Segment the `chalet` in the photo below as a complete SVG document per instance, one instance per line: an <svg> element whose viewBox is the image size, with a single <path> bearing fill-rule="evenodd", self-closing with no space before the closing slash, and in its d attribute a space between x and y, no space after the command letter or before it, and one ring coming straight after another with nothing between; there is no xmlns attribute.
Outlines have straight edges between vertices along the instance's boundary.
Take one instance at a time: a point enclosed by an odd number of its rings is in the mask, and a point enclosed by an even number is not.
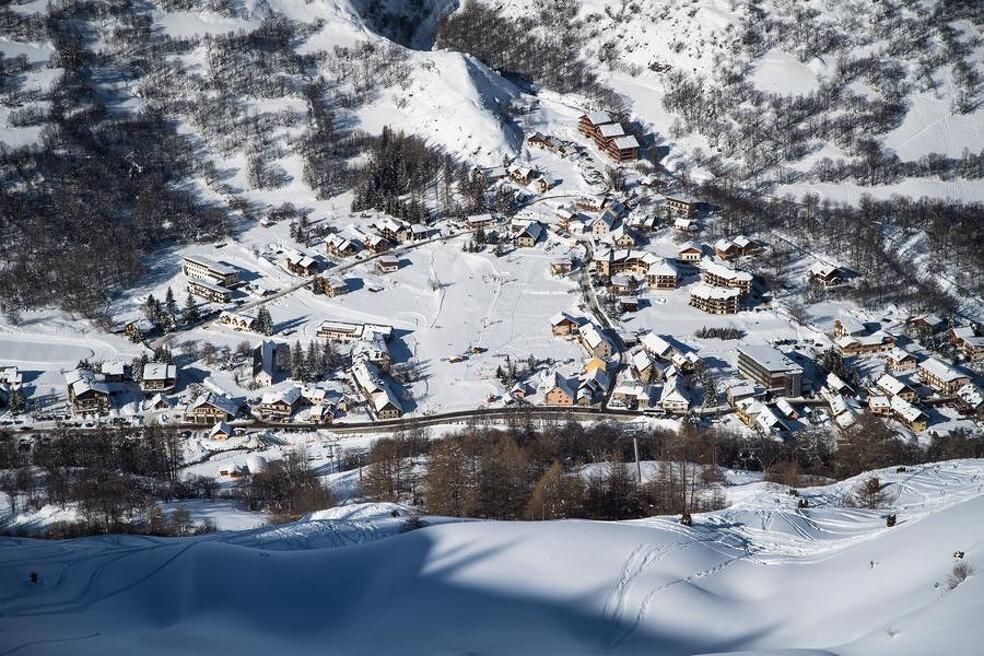
<svg viewBox="0 0 984 656"><path fill-rule="evenodd" d="M559 229L568 230L572 222L578 221L578 214L566 207L557 207L553 209L553 213L556 220L554 223Z"/></svg>
<svg viewBox="0 0 984 656"><path fill-rule="evenodd" d="M620 225L608 234L607 239L616 247L622 249L630 249L634 248L636 244L636 240L632 234L624 225Z"/></svg>
<svg viewBox="0 0 984 656"><path fill-rule="evenodd" d="M723 260L732 260L738 258L741 254L741 249L730 240L720 239L714 245L714 250L717 257Z"/></svg>
<svg viewBox="0 0 984 656"><path fill-rule="evenodd" d="M886 353L885 357L887 369L894 373L901 373L915 371L919 361L915 355L897 346Z"/></svg>
<svg viewBox="0 0 984 656"><path fill-rule="evenodd" d="M845 336L837 339L835 343L842 356L847 357L851 356L864 357L869 357L876 354L890 352L895 346L895 338L884 332L878 331L870 335Z"/></svg>
<svg viewBox="0 0 984 656"><path fill-rule="evenodd" d="M581 325L585 323L583 319L577 318L564 312L560 312L551 318L551 326L552 334L556 336L566 336L576 334L579 330Z"/></svg>
<svg viewBox="0 0 984 656"><path fill-rule="evenodd" d="M984 337L976 335L971 327L962 327L951 330L951 341L965 356L969 361L976 362L984 360Z"/></svg>
<svg viewBox="0 0 984 656"><path fill-rule="evenodd" d="M650 264L646 273L649 286L654 289L674 289L678 286L679 278L679 273L675 266L667 260L664 260Z"/></svg>
<svg viewBox="0 0 984 656"><path fill-rule="evenodd" d="M543 233L543 226L537 221L529 221L523 229L516 235L515 240L516 245L520 247L532 247L539 241Z"/></svg>
<svg viewBox="0 0 984 656"><path fill-rule="evenodd" d="M600 130L602 126L614 124L614 120L610 115L604 112L593 112L581 116L579 120L578 127L579 132L585 136L597 141L600 136Z"/></svg>
<svg viewBox="0 0 984 656"><path fill-rule="evenodd" d="M605 151L613 161L620 163L639 159L640 145L635 137L631 135L626 135L608 139L605 145Z"/></svg>
<svg viewBox="0 0 984 656"><path fill-rule="evenodd" d="M967 383L971 382L969 377L946 364L934 358L930 358L918 364L918 373L921 381L943 395L950 395Z"/></svg>
<svg viewBox="0 0 984 656"><path fill-rule="evenodd" d="M747 344L738 346L738 356L737 367L740 374L767 389L781 392L785 397L799 397L802 392L803 369L789 359L786 355L769 345L763 344Z"/></svg>
<svg viewBox="0 0 984 656"><path fill-rule="evenodd" d="M397 271L400 266L398 257L393 256L383 256L376 259L375 266L376 273L389 273Z"/></svg>
<svg viewBox="0 0 984 656"><path fill-rule="evenodd" d="M677 377L672 377L665 382L661 391L659 402L659 406L668 413L677 414L684 414L689 411L691 403L689 396Z"/></svg>
<svg viewBox="0 0 984 656"><path fill-rule="evenodd" d="M678 215L687 218L695 216L698 212L701 203L693 198L680 195L664 195L664 200L666 205L669 210Z"/></svg>
<svg viewBox="0 0 984 656"><path fill-rule="evenodd" d="M556 276L562 276L570 274L573 269L573 260L569 257L564 258L558 258L551 261L549 266L552 274Z"/></svg>
<svg viewBox="0 0 984 656"><path fill-rule="evenodd" d="M820 262L816 262L808 269L809 281L824 287L838 285L844 282L844 274L839 268L831 265Z"/></svg>
<svg viewBox="0 0 984 656"><path fill-rule="evenodd" d="M834 320L833 325L833 333L835 337L839 338L851 336L856 336L865 334L867 330L865 326L862 322L850 315L844 315Z"/></svg>
<svg viewBox="0 0 984 656"><path fill-rule="evenodd" d="M613 229L617 221L615 217L608 212L604 212L593 220L590 225L591 233L597 236L602 236L609 235Z"/></svg>
<svg viewBox="0 0 984 656"><path fill-rule="evenodd" d="M345 238L338 234L330 234L325 239L326 252L329 255L340 258L353 256L361 250L361 246L356 242Z"/></svg>
<svg viewBox="0 0 984 656"><path fill-rule="evenodd" d="M759 391L755 386L745 383L730 386L726 392L726 399L729 405L736 407L738 402L742 400L751 398L757 395Z"/></svg>
<svg viewBox="0 0 984 656"><path fill-rule="evenodd" d="M234 432L231 426L226 421L219 421L213 426L208 435L208 439L212 440L221 441L227 440L233 436Z"/></svg>
<svg viewBox="0 0 984 656"><path fill-rule="evenodd" d="M545 393L545 404L553 406L563 406L570 407L575 404L577 393L577 389L571 380L556 372L553 386Z"/></svg>
<svg viewBox="0 0 984 656"><path fill-rule="evenodd" d="M624 312L634 312L639 310L639 300L636 296L624 295L618 297L617 302L620 310Z"/></svg>
<svg viewBox="0 0 984 656"><path fill-rule="evenodd" d="M356 342L351 351L352 361L365 360L377 365L387 365L391 363L391 355L386 340L382 337L378 335L372 335L368 338Z"/></svg>
<svg viewBox="0 0 984 656"><path fill-rule="evenodd" d="M166 397L159 393L157 393L144 403L143 408L146 411L157 411L168 410L172 408L172 404Z"/></svg>
<svg viewBox="0 0 984 656"><path fill-rule="evenodd" d="M921 432L926 430L928 425L928 417L924 412L901 397L895 396L890 397L890 406L895 418L912 430L916 432Z"/></svg>
<svg viewBox="0 0 984 656"><path fill-rule="evenodd" d="M288 420L304 401L300 387L294 386L278 392L267 392L262 396L260 402L252 409L255 413L265 419L280 420Z"/></svg>
<svg viewBox="0 0 984 656"><path fill-rule="evenodd" d="M943 329L945 322L941 318L934 314L922 314L908 319L906 323L906 329L912 335L918 337L928 336L936 333Z"/></svg>
<svg viewBox="0 0 984 656"><path fill-rule="evenodd" d="M616 274L610 278L611 291L615 294L626 294L633 293L637 288L639 283L633 275L629 274Z"/></svg>
<svg viewBox="0 0 984 656"><path fill-rule="evenodd" d="M373 229L392 243L402 243L411 240L411 230L410 225L402 221L397 220L391 217L387 217L373 224Z"/></svg>
<svg viewBox="0 0 984 656"><path fill-rule="evenodd" d="M537 132L528 138L527 142L530 147L535 147L547 150L554 150L553 144L548 137L539 132Z"/></svg>
<svg viewBox="0 0 984 656"><path fill-rule="evenodd" d="M417 224L410 225L410 237L411 241L416 242L424 241L430 237L432 231L428 226Z"/></svg>
<svg viewBox="0 0 984 656"><path fill-rule="evenodd" d="M893 415L892 414L891 402L888 396L880 395L874 395L868 397L868 407L871 413L875 415L884 417Z"/></svg>
<svg viewBox="0 0 984 656"><path fill-rule="evenodd" d="M466 218L469 229L485 229L491 227L496 223L496 217L492 214L487 213L483 214L472 215Z"/></svg>
<svg viewBox="0 0 984 656"><path fill-rule="evenodd" d="M75 412L82 414L98 414L108 411L112 405L110 388L104 381L98 380L90 369L76 369L65 374L66 385L69 399Z"/></svg>
<svg viewBox="0 0 984 656"><path fill-rule="evenodd" d="M617 385L612 391L609 403L609 407L618 407L630 409L636 409L639 405L640 398L645 398L647 394L646 386L640 381L626 381Z"/></svg>
<svg viewBox="0 0 984 656"><path fill-rule="evenodd" d="M254 382L261 387L273 385L277 378L280 371L285 368L290 360L291 350L289 344L280 344L271 340L265 340L252 350L252 377Z"/></svg>
<svg viewBox="0 0 984 656"><path fill-rule="evenodd" d="M682 246L678 251L678 261L689 263L696 263L700 261L703 255L702 250L697 244L689 243Z"/></svg>
<svg viewBox="0 0 984 656"><path fill-rule="evenodd" d="M615 353L615 347L607 336L593 323L588 323L581 327L577 334L582 347L591 355L596 357L608 359Z"/></svg>
<svg viewBox="0 0 984 656"><path fill-rule="evenodd" d="M672 227L679 232L690 233L699 231L700 227L698 222L689 218L676 218Z"/></svg>
<svg viewBox="0 0 984 656"><path fill-rule="evenodd" d="M649 251L620 249L614 251L598 249L594 254L593 263L596 270L603 275L613 275L623 273L633 273L646 277L652 265L666 262L664 259Z"/></svg>
<svg viewBox="0 0 984 656"><path fill-rule="evenodd" d="M202 280L192 279L187 282L186 289L188 293L205 299L212 302L221 303L227 303L231 301L233 295L232 291L224 287Z"/></svg>
<svg viewBox="0 0 984 656"><path fill-rule="evenodd" d="M200 425L213 425L218 422L233 420L239 412L240 403L228 397L209 392L195 399L189 406L185 414L186 421Z"/></svg>
<svg viewBox="0 0 984 656"><path fill-rule="evenodd" d="M689 305L711 314L736 314L739 310L741 293L739 289L733 288L718 287L705 284L699 284L691 292Z"/></svg>
<svg viewBox="0 0 984 656"><path fill-rule="evenodd" d="M320 293L332 298L348 293L348 285L344 279L327 276L318 276L314 281L313 287L316 293Z"/></svg>
<svg viewBox="0 0 984 656"><path fill-rule="evenodd" d="M908 402L914 402L918 397L917 391L900 380L888 374L884 374L878 380L876 384L881 392L890 396L897 396Z"/></svg>
<svg viewBox="0 0 984 656"><path fill-rule="evenodd" d="M403 414L403 407L390 382L386 380L376 365L365 360L360 360L352 366L352 375L357 387L363 395L367 403L372 409L376 419L380 420L397 419Z"/></svg>
<svg viewBox="0 0 984 656"><path fill-rule="evenodd" d="M794 420L798 419L800 415L793 405L785 398L779 398L776 402L776 409L782 413L787 419Z"/></svg>
<svg viewBox="0 0 984 656"><path fill-rule="evenodd" d="M363 240L366 249L375 254L383 253L392 249L393 245L388 239L377 234L369 234Z"/></svg>
<svg viewBox="0 0 984 656"><path fill-rule="evenodd" d="M515 384L508 392L511 397L516 400L524 400L529 396L535 393L535 391L529 383L522 381Z"/></svg>
<svg viewBox="0 0 984 656"><path fill-rule="evenodd" d="M631 353L629 362L632 369L637 378L642 382L649 383L661 377L661 370L652 356L645 350L645 349L641 349Z"/></svg>
<svg viewBox="0 0 984 656"><path fill-rule="evenodd" d="M123 382L129 378L128 373L128 367L123 361L113 361L103 363L101 370L104 381L108 383L119 383ZM0 383L3 383L2 371L0 371Z"/></svg>
<svg viewBox="0 0 984 656"><path fill-rule="evenodd" d="M738 289L742 296L748 296L751 292L753 277L750 273L730 268L715 262L708 262L703 271L702 279L705 284L717 287L731 288Z"/></svg>
<svg viewBox="0 0 984 656"><path fill-rule="evenodd" d="M250 314L226 311L223 311L220 315L218 322L221 325L226 326L241 331L255 331L257 326L257 317Z"/></svg>
<svg viewBox="0 0 984 656"><path fill-rule="evenodd" d="M966 412L970 414L976 414L984 409L984 393L972 383L967 383L959 388L956 392L961 408Z"/></svg>
<svg viewBox="0 0 984 656"><path fill-rule="evenodd" d="M320 269L318 262L312 257L298 253L291 253L285 259L285 267L291 273L298 276L309 277L316 275Z"/></svg>
<svg viewBox="0 0 984 656"><path fill-rule="evenodd" d="M510 169L509 173L511 178L518 184L524 186L528 186L541 178L541 175L539 171L531 167L525 166L515 166Z"/></svg>
<svg viewBox="0 0 984 656"><path fill-rule="evenodd" d="M145 392L166 392L171 391L175 388L177 377L177 367L173 364L150 362L144 365L142 374L141 389Z"/></svg>
<svg viewBox="0 0 984 656"><path fill-rule="evenodd" d="M831 372L827 376L825 380L826 387L834 393L841 396L850 397L856 396L855 390L835 373Z"/></svg>
<svg viewBox="0 0 984 656"><path fill-rule="evenodd" d="M757 240L749 238L744 235L738 235L730 241L739 249L741 255L746 256L755 254L760 250L761 245Z"/></svg>
<svg viewBox="0 0 984 656"><path fill-rule="evenodd" d="M131 341L136 342L142 341L145 337L153 332L156 328L152 322L145 318L127 322L125 326L124 331L127 336Z"/></svg>
<svg viewBox="0 0 984 656"><path fill-rule="evenodd" d="M775 432L787 432L789 428L771 407L754 399L748 398L738 402L735 407L737 416L743 423L759 432L767 434Z"/></svg>
<svg viewBox="0 0 984 656"><path fill-rule="evenodd" d="M598 367L585 371L580 377L576 394L575 403L581 406L588 406L595 405L603 401L605 395L610 385L610 380L606 368Z"/></svg>
<svg viewBox="0 0 984 656"><path fill-rule="evenodd" d="M186 255L183 261L183 272L189 278L203 281L226 287L233 286L239 283L239 270L234 267L214 261L208 258L195 255Z"/></svg>
<svg viewBox="0 0 984 656"><path fill-rule="evenodd" d="M640 341L644 349L651 354L661 358L668 359L677 351L666 339L652 332L643 335Z"/></svg>

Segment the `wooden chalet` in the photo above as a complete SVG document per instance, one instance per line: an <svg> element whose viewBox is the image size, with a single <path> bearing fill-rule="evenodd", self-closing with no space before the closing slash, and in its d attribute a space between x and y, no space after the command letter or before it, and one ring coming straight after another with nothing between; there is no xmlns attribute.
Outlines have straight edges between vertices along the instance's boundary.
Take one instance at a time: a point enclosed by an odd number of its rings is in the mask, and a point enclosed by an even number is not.
<svg viewBox="0 0 984 656"><path fill-rule="evenodd" d="M316 275L320 270L319 263L314 258L298 253L292 253L285 258L285 265L288 271L296 276L309 277Z"/></svg>
<svg viewBox="0 0 984 656"><path fill-rule="evenodd" d="M323 294L331 298L346 294L348 291L348 286L344 279L321 275L315 278L313 285L315 293Z"/></svg>

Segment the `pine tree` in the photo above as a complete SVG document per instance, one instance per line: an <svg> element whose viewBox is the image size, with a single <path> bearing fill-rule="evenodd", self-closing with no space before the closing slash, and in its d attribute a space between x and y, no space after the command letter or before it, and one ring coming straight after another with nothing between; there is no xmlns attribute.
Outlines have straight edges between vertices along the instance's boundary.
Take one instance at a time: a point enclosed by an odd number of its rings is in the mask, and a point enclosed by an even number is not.
<svg viewBox="0 0 984 656"><path fill-rule="evenodd" d="M297 339L294 346L291 350L291 378L297 381L301 381L304 367L303 352L300 342Z"/></svg>
<svg viewBox="0 0 984 656"><path fill-rule="evenodd" d="M144 306L144 313L147 319L156 326L160 326L159 307L158 302L152 294L148 296Z"/></svg>
<svg viewBox="0 0 984 656"><path fill-rule="evenodd" d="M274 326L271 314L265 306L259 309L257 316L257 329L259 333L268 336L272 335L274 332Z"/></svg>
<svg viewBox="0 0 984 656"><path fill-rule="evenodd" d="M194 300L191 294L187 294L182 316L182 320L185 324L192 325L200 321L200 314L197 303Z"/></svg>
<svg viewBox="0 0 984 656"><path fill-rule="evenodd" d="M327 375L332 371L334 364L335 356L331 341L326 339L323 344L322 349L320 365L320 368L323 375Z"/></svg>
<svg viewBox="0 0 984 656"><path fill-rule="evenodd" d="M320 364L320 356L313 341L309 342L304 363L304 381L309 382L317 380L321 377L319 362Z"/></svg>
<svg viewBox="0 0 984 656"><path fill-rule="evenodd" d="M172 324L176 322L178 317L178 307L171 287L169 286L166 292L164 308L165 308L165 313L170 323Z"/></svg>

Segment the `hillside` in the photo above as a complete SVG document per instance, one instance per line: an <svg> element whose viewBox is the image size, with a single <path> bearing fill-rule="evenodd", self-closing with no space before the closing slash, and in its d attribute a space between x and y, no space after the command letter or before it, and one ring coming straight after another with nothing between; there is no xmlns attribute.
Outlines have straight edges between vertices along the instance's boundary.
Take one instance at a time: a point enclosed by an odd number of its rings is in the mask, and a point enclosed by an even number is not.
<svg viewBox="0 0 984 656"><path fill-rule="evenodd" d="M804 511L779 487L752 482L730 489L731 509L696 517L693 528L682 527L669 517L619 523L577 521L443 524L396 535L386 507L368 509L352 521L334 512L284 527L177 540L120 537L92 538L63 544L8 539L0 548L2 587L0 626L8 651L24 654L82 654L137 650L148 655L223 650L244 654L291 653L384 654L388 653L639 654L972 654L983 636L976 620L984 593L976 572L955 586L947 582L957 561L980 569L983 463L969 460L930 465L900 474L893 469L875 472L885 483L891 506L877 511L843 507L841 501L859 479L801 492L814 506ZM899 525L885 529L883 515L898 512ZM39 573L40 583L27 582L31 571Z"/></svg>

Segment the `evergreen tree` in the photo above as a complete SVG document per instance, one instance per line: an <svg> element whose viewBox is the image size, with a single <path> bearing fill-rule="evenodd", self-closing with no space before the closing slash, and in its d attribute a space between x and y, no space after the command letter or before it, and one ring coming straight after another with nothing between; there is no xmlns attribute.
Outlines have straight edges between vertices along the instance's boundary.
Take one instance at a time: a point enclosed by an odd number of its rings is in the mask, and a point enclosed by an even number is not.
<svg viewBox="0 0 984 656"><path fill-rule="evenodd" d="M291 350L291 377L296 381L303 381L304 359L304 354L299 340L295 340L295 344Z"/></svg>
<svg viewBox="0 0 984 656"><path fill-rule="evenodd" d="M311 382L320 378L321 374L319 365L320 361L320 356L313 341L310 341L308 345L303 367L304 371L303 378L306 382Z"/></svg>
<svg viewBox="0 0 984 656"><path fill-rule="evenodd" d="M197 323L201 318L198 306L191 294L189 293L186 297L182 315L182 320L185 324L192 325Z"/></svg>
<svg viewBox="0 0 984 656"><path fill-rule="evenodd" d="M257 316L257 331L261 334L268 336L272 335L274 332L274 326L271 314L267 308L264 306L259 309Z"/></svg>
<svg viewBox="0 0 984 656"><path fill-rule="evenodd" d="M178 307L171 287L169 286L166 292L164 307L167 318L172 325L176 322L179 315L178 311Z"/></svg>

